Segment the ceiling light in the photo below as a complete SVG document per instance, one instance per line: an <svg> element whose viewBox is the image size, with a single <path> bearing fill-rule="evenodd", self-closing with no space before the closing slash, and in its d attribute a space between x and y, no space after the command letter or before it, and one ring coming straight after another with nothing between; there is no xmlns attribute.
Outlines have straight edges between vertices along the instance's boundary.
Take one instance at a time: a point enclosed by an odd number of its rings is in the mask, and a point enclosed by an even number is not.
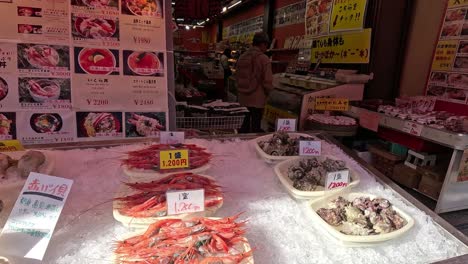
<svg viewBox="0 0 468 264"><path fill-rule="evenodd" d="M189 30L190 28L187 24L185 27L186 30Z"/></svg>
<svg viewBox="0 0 468 264"><path fill-rule="evenodd" d="M242 1L237 1L237 2L228 7L227 9L229 9L233 8L233 7L238 5L242 3Z"/></svg>
<svg viewBox="0 0 468 264"><path fill-rule="evenodd" d="M210 18L208 18L207 17L206 22L210 21Z"/></svg>
<svg viewBox="0 0 468 264"><path fill-rule="evenodd" d="M227 7L223 7L222 12L223 13L227 11Z"/></svg>
<svg viewBox="0 0 468 264"><path fill-rule="evenodd" d="M176 21L184 21L184 18L177 18Z"/></svg>

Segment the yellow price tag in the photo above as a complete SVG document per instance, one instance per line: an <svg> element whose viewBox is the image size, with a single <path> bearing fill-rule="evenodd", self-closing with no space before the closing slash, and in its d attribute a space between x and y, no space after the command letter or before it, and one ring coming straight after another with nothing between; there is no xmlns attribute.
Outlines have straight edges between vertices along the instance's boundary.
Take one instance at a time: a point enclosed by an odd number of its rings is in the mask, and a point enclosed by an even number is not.
<svg viewBox="0 0 468 264"><path fill-rule="evenodd" d="M349 99L341 98L316 98L315 101L315 110L334 111L345 111L349 110Z"/></svg>
<svg viewBox="0 0 468 264"><path fill-rule="evenodd" d="M363 29L366 5L367 5L367 0L334 0L330 24L330 32L344 31L351 30L359 30Z"/></svg>
<svg viewBox="0 0 468 264"><path fill-rule="evenodd" d="M20 142L19 140L2 140L4 141L0 141L0 152L11 152L20 151L24 150L24 148Z"/></svg>
<svg viewBox="0 0 468 264"><path fill-rule="evenodd" d="M189 155L188 150L184 149L185 150L174 150L160 151L160 169L173 169L188 168L189 166Z"/></svg>

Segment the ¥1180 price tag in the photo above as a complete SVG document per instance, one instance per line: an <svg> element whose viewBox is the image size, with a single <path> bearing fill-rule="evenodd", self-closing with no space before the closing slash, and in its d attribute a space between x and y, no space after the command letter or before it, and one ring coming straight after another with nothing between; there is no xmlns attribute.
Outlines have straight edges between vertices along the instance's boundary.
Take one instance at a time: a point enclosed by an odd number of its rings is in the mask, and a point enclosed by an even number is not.
<svg viewBox="0 0 468 264"><path fill-rule="evenodd" d="M160 143L163 144L183 144L185 139L185 133L183 132L160 132Z"/></svg>
<svg viewBox="0 0 468 264"><path fill-rule="evenodd" d="M189 156L188 151L189 150L186 149L182 150L172 150L160 151L160 169L173 169L188 168L189 166Z"/></svg>
<svg viewBox="0 0 468 264"><path fill-rule="evenodd" d="M327 175L325 187L326 190L331 190L336 188L340 188L348 186L350 179L349 174L349 170L344 170L342 171L331 172L327 174Z"/></svg>
<svg viewBox="0 0 468 264"><path fill-rule="evenodd" d="M276 130L278 131L291 132L295 132L296 130L296 119L277 119L277 125Z"/></svg>
<svg viewBox="0 0 468 264"><path fill-rule="evenodd" d="M194 190L170 191L166 192L167 207L168 211L168 215L173 215L187 213L201 212L205 210L204 203L204 189L198 189Z"/></svg>
<svg viewBox="0 0 468 264"><path fill-rule="evenodd" d="M320 156L321 154L321 141L300 141L299 144L299 155L302 156Z"/></svg>

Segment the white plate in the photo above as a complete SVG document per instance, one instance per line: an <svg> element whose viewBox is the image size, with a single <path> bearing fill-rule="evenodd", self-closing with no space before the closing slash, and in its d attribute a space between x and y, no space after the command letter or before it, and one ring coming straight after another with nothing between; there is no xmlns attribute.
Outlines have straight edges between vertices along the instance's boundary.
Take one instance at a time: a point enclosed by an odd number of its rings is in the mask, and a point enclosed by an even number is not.
<svg viewBox="0 0 468 264"><path fill-rule="evenodd" d="M251 250L251 247L247 239L246 238L246 242L241 244L237 247L236 248L238 251L247 252ZM139 230L139 231L124 235L117 239L122 240L123 240L136 236L144 234L144 232L147 230ZM247 258L238 264L254 264L254 259L252 255L251 257ZM210 217L210 219L215 219L217 220L221 218L217 217ZM117 256L114 254L113 253L114 259L115 260L117 260ZM170 217L168 218L173 219L175 218L170 218Z"/></svg>
<svg viewBox="0 0 468 264"><path fill-rule="evenodd" d="M206 172L207 170L211 168L211 164L207 162L207 164L198 168L193 169L174 172L160 173L156 171L151 170L135 169L129 169L127 165L122 166L123 168L124 173L128 176L129 176L130 181L139 182L144 181L148 181L157 180L174 173L184 173L188 172L197 174Z"/></svg>
<svg viewBox="0 0 468 264"><path fill-rule="evenodd" d="M357 244L360 246L373 246L379 243L398 238L411 229L414 225L414 219L410 216L398 208L392 205L393 209L402 217L407 221L406 225L400 229L389 233L376 235L363 236L347 235L340 232L340 226L336 227L330 225L318 215L316 211L321 208L328 208L328 203L337 197L341 196L349 201L351 201L359 197L366 197L373 199L377 197L376 195L361 193L350 193L346 194L337 194L312 201L309 204L309 208L312 212L312 215L315 221L323 227L332 236L350 246Z"/></svg>
<svg viewBox="0 0 468 264"><path fill-rule="evenodd" d="M222 201L217 207L212 207L202 212L190 213L159 217L137 218L124 215L121 214L118 209L122 202L114 199L113 204L113 215L116 220L120 222L125 226L129 228L142 229L146 228L152 223L159 220L166 219L189 219L195 217L211 217L222 207L223 203ZM135 190L124 184L122 184L115 196L115 198L129 195L136 192ZM214 180L212 177L205 175L200 175L210 179Z"/></svg>
<svg viewBox="0 0 468 264"><path fill-rule="evenodd" d="M259 145L258 143L261 141L268 141L273 135L274 134L270 134L268 135L262 136L257 138L252 141L255 146L255 148L257 152L265 161L266 162L270 164L274 164L280 161L286 160L296 156L273 156L266 153L263 150ZM312 140L319 140L319 139L313 136L307 134L301 133L288 133L289 136L294 138L298 138L301 136L310 138Z"/></svg>
<svg viewBox="0 0 468 264"><path fill-rule="evenodd" d="M297 189L293 187L293 183L287 175L289 167L294 164L297 164L299 160L305 160L314 157L297 157L287 160L281 162L274 167L275 172L279 179L283 185L292 196L297 199L308 199L320 197L326 195L326 196L334 194L343 192L358 185L360 181L358 174L352 169L348 168L350 173L351 181L346 187L325 191L324 187L318 186L316 191L302 191ZM335 160L337 159L332 156L325 155L321 156L315 157L323 161L326 157Z"/></svg>

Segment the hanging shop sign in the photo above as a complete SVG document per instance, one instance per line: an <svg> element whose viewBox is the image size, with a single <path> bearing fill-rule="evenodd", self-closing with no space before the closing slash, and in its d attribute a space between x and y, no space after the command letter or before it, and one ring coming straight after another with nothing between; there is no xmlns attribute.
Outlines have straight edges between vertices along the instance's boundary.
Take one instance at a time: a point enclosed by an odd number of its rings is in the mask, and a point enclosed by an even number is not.
<svg viewBox="0 0 468 264"><path fill-rule="evenodd" d="M346 31L357 30L362 30L364 26L364 22L367 0L334 0L332 10L330 24L330 32Z"/></svg>
<svg viewBox="0 0 468 264"><path fill-rule="evenodd" d="M204 204L205 206L204 189L198 189L196 190L170 191L166 193L168 215L174 215L186 213L203 212L205 209Z"/></svg>
<svg viewBox="0 0 468 264"><path fill-rule="evenodd" d="M345 98L316 98L315 101L315 110L332 111L348 111L349 109L349 99Z"/></svg>
<svg viewBox="0 0 468 264"><path fill-rule="evenodd" d="M172 30L172 23L165 23L164 6L170 6L170 0L156 0L136 6L127 5L124 0L90 1L75 0L67 1L46 1L18 0L10 4L2 4L0 15L12 23L3 23L0 27L2 34L0 38L0 140L18 139L24 144L44 144L80 141L90 141L139 137L159 137L159 132L167 130L168 99L167 94L167 69L173 68L167 64L166 45L166 31Z"/></svg>
<svg viewBox="0 0 468 264"><path fill-rule="evenodd" d="M449 0L448 7L444 17L440 33L439 39L434 52L432 66L427 84L426 95L436 96L440 100L464 104L468 104L468 1L462 0Z"/></svg>
<svg viewBox="0 0 468 264"><path fill-rule="evenodd" d="M311 52L312 54L311 59L311 63L316 63L320 61L322 63L369 63L371 43L371 29L365 29L364 31L352 33L332 35L325 37L321 37L313 40Z"/></svg>
<svg viewBox="0 0 468 264"><path fill-rule="evenodd" d="M35 173L31 173L28 178L13 208L0 236L0 255L4 254L8 256L13 256L32 259L42 260L45 253L62 210L71 188L73 182L72 180Z"/></svg>

